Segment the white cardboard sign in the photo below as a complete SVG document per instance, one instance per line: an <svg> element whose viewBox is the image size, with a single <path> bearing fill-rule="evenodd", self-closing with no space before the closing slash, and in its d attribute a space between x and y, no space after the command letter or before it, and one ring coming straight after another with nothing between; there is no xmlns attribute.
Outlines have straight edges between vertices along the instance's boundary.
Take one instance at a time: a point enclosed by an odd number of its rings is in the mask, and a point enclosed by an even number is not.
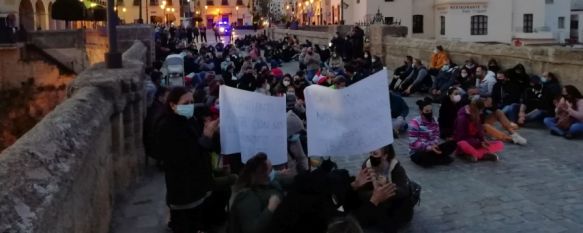
<svg viewBox="0 0 583 233"><path fill-rule="evenodd" d="M244 163L256 154L260 152L266 153L273 164L281 164L287 162L287 150L286 101L284 97L272 97L261 94L237 89L222 85L220 88L219 100L220 110L220 130L221 148L222 154L231 154L240 152Z"/></svg>
<svg viewBox="0 0 583 233"><path fill-rule="evenodd" d="M366 153L380 148L394 142L393 136L388 86L388 71L384 69L344 89L336 90L321 86L313 85L305 89L308 142L308 151L310 156L346 156Z"/></svg>

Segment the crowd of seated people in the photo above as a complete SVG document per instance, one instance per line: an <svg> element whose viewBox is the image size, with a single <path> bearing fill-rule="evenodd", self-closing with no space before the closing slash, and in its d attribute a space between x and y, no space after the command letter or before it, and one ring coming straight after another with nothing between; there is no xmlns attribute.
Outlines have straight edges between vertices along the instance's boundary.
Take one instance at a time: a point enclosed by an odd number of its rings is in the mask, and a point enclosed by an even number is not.
<svg viewBox="0 0 583 233"><path fill-rule="evenodd" d="M307 158L307 139L304 89L310 85L319 85L341 90L384 68L381 59L367 51L351 53L348 59L343 49L316 47L309 41L302 43L295 37L287 36L280 40L270 40L264 36L248 36L235 40L233 44L185 46L176 45L177 41L166 35L166 41L157 45L159 51L170 54L184 54L186 86L170 87L162 85L161 58L148 69L149 78L147 82L148 114L145 121L144 140L147 155L158 160L166 179L167 205L170 210L169 228L176 233L213 232L221 225L228 225L228 231L234 233L293 232L349 232L338 230L342 228L355 232L371 229L383 232L396 232L412 219L419 190L397 158L393 145L388 145L371 152L356 175L339 168L331 160L315 161ZM419 60L407 55L402 66L395 69L390 87L391 115L395 137L408 132L410 160L423 167L451 164L456 154L470 161L498 161L507 141L526 146L527 140L517 133L519 129L538 122L545 124L554 135L572 138L583 134L583 95L573 86L561 86L557 77L549 72L530 77L521 64L507 70L501 69L495 60L489 60L487 66L478 65L473 59L466 60L462 66L455 65L442 46L437 46L428 68ZM219 117L221 112L219 97L220 84L264 95L286 97L288 163L272 165L268 155L259 153L244 164L239 155L220 155ZM426 90L429 96L416 102L420 114L408 119L409 107L402 97ZM281 63L298 60L299 70L294 73L283 73ZM438 111L434 106L435 102L442 104Z"/></svg>

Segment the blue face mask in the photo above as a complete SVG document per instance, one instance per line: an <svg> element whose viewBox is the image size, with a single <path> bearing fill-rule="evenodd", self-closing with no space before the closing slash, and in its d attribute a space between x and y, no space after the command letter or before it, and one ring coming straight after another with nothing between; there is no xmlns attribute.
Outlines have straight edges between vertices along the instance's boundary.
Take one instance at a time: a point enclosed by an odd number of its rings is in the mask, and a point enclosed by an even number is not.
<svg viewBox="0 0 583 233"><path fill-rule="evenodd" d="M176 114L186 117L188 119L193 117L194 113L194 104L187 104L185 105L177 105L176 108Z"/></svg>
<svg viewBox="0 0 583 233"><path fill-rule="evenodd" d="M291 135L288 139L289 142L296 142L300 140L300 134L293 134L295 135Z"/></svg>
<svg viewBox="0 0 583 233"><path fill-rule="evenodd" d="M275 170L272 169L271 173L269 175L269 181L272 182L275 180L276 174Z"/></svg>

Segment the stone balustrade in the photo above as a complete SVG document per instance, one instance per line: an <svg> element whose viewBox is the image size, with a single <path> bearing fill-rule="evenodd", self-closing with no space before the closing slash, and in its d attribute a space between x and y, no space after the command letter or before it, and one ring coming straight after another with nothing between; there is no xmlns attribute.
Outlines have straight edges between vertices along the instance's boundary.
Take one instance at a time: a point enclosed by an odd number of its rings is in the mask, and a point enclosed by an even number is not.
<svg viewBox="0 0 583 233"><path fill-rule="evenodd" d="M407 54L420 59L427 65L430 60L432 52L436 45L442 45L449 54L453 62L459 65L463 65L466 59L472 58L479 64L486 64L491 58L496 59L502 68L509 69L520 63L524 65L527 71L532 74L540 74L546 71L555 73L564 85L569 84L576 86L583 90L583 50L556 46L533 46L515 47L510 45L431 40L427 39L405 38L407 31L406 27L390 25L372 25L367 28L368 48L372 54L381 57L386 65L391 69L401 66ZM271 39L280 39L288 35L297 36L302 44L308 39L315 44L327 45L334 34L334 30L323 27L318 27L318 31L312 30L271 29L270 34Z"/></svg>
<svg viewBox="0 0 583 233"><path fill-rule="evenodd" d="M84 71L70 84L68 92L69 97L15 143L0 154L0 232L87 233L104 233L109 231L112 209L116 197L124 193L131 184L135 182L142 170L145 156L141 141L143 119L145 114L144 85L143 80L147 49L143 42L137 40L123 55L124 68L118 69L106 69L103 63L97 64Z"/></svg>

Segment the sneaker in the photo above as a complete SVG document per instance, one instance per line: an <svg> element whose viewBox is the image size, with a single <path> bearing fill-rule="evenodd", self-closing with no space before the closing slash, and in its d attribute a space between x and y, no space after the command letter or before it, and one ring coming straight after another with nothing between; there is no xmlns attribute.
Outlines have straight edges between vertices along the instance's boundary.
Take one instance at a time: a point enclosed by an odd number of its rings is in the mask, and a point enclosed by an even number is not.
<svg viewBox="0 0 583 233"><path fill-rule="evenodd" d="M562 135L561 135L553 130L550 130L550 134L556 136L564 136Z"/></svg>
<svg viewBox="0 0 583 233"><path fill-rule="evenodd" d="M483 156L482 160L489 161L494 161L494 162L499 160L499 158L496 154L490 153L488 153Z"/></svg>
<svg viewBox="0 0 583 233"><path fill-rule="evenodd" d="M517 133L513 133L511 136L513 143L520 145L527 145L527 139L524 138Z"/></svg>
<svg viewBox="0 0 583 233"><path fill-rule="evenodd" d="M567 139L569 139L569 140L574 138L574 136L572 134L568 133L567 133L563 136Z"/></svg>

